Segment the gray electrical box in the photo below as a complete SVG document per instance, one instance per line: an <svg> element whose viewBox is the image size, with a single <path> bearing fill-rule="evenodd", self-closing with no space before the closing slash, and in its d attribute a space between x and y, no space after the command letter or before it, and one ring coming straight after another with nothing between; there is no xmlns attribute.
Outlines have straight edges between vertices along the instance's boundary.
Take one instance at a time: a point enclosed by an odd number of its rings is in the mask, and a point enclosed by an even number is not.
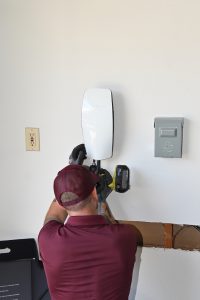
<svg viewBox="0 0 200 300"><path fill-rule="evenodd" d="M155 118L154 120L155 134L155 157L181 158L182 156L183 129L184 119L184 118L165 117L161 117L159 118Z"/></svg>

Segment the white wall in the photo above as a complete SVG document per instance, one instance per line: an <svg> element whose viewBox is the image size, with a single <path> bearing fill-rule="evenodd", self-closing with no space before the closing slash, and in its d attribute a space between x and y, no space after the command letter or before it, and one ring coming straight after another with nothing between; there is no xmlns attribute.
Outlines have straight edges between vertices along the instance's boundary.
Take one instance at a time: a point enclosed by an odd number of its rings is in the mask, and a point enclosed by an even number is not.
<svg viewBox="0 0 200 300"><path fill-rule="evenodd" d="M116 218L130 220L158 221L188 224L199 224L199 214L200 204L198 194L199 189L198 182L200 163L199 114L200 106L198 99L200 95L199 84L200 66L199 1L144 0L140 1L92 0L77 1L57 0L0 0L0 112L1 128L0 167L1 191L0 227L0 239L36 237L43 221L44 215L53 197L52 183L57 171L68 163L68 157L73 147L82 142L81 121L81 107L84 90L91 87L103 87L111 89L114 97L115 115L115 146L113 158L102 165L113 172L115 164L126 164L132 169L131 190L123 195L113 193L110 198L110 204ZM195 299L199 291L197 280L199 253L148 249L143 249L136 300ZM159 116L180 116L185 117L183 159L162 159L153 157L154 134L153 119ZM39 127L41 135L41 152L25 152L24 127ZM188 285L175 284L176 277L182 278L183 271L189 268L188 279L195 277ZM159 283L161 274L167 280L168 286ZM174 298L169 293L174 290Z"/></svg>
<svg viewBox="0 0 200 300"><path fill-rule="evenodd" d="M174 250L169 250L150 248L143 248L141 253L141 249L138 250L138 259L141 254L141 258L137 260L135 271L133 278L131 292L129 300L199 300L199 291L200 293L199 282L200 271L199 269L200 257L199 252L195 252ZM140 260L139 275L137 271L137 265Z"/></svg>

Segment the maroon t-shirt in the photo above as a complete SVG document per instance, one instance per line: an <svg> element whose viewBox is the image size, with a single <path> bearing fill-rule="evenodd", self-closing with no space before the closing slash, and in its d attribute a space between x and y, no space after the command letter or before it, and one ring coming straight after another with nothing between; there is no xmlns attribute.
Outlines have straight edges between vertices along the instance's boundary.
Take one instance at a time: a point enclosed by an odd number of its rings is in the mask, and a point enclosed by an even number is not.
<svg viewBox="0 0 200 300"><path fill-rule="evenodd" d="M49 221L41 230L38 237L40 251L44 266L50 293L52 300L127 300L129 294L132 277L132 273L135 260L135 254L137 247L137 238L131 226L123 224L108 224L104 217L99 215L92 216L82 216L70 217L65 225L55 221Z"/></svg>

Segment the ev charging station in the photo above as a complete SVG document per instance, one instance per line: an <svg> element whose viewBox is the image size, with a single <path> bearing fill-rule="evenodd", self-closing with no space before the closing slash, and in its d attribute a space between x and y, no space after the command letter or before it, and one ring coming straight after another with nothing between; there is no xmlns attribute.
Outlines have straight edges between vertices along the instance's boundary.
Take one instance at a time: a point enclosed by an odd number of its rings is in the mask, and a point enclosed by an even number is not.
<svg viewBox="0 0 200 300"><path fill-rule="evenodd" d="M87 90L84 95L82 109L82 126L84 142L88 158L99 160L107 159L112 157L113 151L114 129L114 118L113 103L112 94L109 89L100 89L96 88Z"/></svg>
<svg viewBox="0 0 200 300"><path fill-rule="evenodd" d="M101 214L101 203L106 200L107 196L114 190L117 192L122 193L126 192L130 187L130 173L129 168L125 165L117 165L113 176L105 169L101 168L101 160L103 160L111 158L113 154L114 136L114 113L112 93L109 89L104 89L96 88L87 90L84 95L82 109L82 127L84 143L79 145L74 148L69 158L69 164L78 164L82 165L85 159L88 158L93 161L89 167L91 171L99 175L100 181L97 185L97 192L99 200L100 212Z"/></svg>

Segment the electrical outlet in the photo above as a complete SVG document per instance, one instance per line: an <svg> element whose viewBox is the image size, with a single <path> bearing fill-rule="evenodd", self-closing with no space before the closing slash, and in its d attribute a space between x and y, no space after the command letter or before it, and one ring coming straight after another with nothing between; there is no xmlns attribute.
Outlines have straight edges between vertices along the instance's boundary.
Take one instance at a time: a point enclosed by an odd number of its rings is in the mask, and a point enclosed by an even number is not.
<svg viewBox="0 0 200 300"><path fill-rule="evenodd" d="M26 147L26 151L40 151L40 141L39 128L25 128L25 135Z"/></svg>

